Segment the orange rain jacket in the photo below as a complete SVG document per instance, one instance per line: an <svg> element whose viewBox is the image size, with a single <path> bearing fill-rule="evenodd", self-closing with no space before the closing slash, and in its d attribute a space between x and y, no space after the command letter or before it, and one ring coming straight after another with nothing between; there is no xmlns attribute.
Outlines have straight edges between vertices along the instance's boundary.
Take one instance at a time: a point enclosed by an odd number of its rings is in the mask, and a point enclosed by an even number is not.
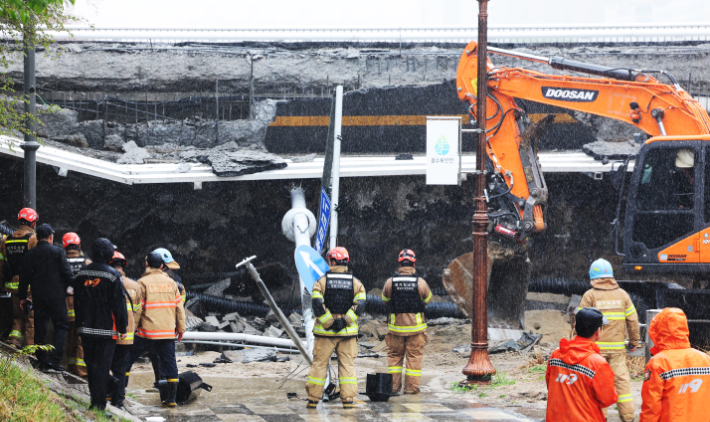
<svg viewBox="0 0 710 422"><path fill-rule="evenodd" d="M614 374L610 366L600 354L600 348L589 339L577 336L572 340L561 339L559 348L553 352L548 363L546 374L546 382L548 390L548 400L546 422L606 422L602 409L617 403L618 395L614 386Z"/></svg>
<svg viewBox="0 0 710 422"><path fill-rule="evenodd" d="M639 422L668 422L672 421L705 422L710 421L710 412L707 407L710 396L710 356L690 347L687 319L683 311L677 308L666 308L651 321L648 333L655 346L649 351L655 356L646 365L642 394L642 410Z"/></svg>

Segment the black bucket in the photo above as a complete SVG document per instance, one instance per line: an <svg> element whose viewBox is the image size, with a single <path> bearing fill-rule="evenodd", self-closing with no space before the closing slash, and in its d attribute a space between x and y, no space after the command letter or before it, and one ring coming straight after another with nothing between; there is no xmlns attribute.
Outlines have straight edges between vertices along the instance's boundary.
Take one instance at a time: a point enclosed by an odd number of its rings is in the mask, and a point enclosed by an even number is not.
<svg viewBox="0 0 710 422"><path fill-rule="evenodd" d="M203 382L200 376L191 371L187 371L178 375L178 383L176 399L176 404L185 404L199 397L202 390L211 391L213 387ZM167 396L167 380L161 380L153 385L159 390L161 397Z"/></svg>
<svg viewBox="0 0 710 422"><path fill-rule="evenodd" d="M381 402L388 401L392 391L392 374L384 373L379 373L375 374L367 374L366 394L371 401L376 402Z"/></svg>
<svg viewBox="0 0 710 422"><path fill-rule="evenodd" d="M5 339L9 335L12 330L13 324L13 307L11 295L8 293L0 292L0 338Z"/></svg>

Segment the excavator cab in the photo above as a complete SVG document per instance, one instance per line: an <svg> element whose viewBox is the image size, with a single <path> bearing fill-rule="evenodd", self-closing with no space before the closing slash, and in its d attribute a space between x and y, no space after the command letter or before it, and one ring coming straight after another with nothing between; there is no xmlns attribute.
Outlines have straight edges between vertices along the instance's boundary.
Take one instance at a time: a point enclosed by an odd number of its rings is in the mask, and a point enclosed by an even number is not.
<svg viewBox="0 0 710 422"><path fill-rule="evenodd" d="M629 273L676 273L691 274L710 270L710 164L710 135L695 136L662 136L649 139L645 144L636 161L629 188L624 227L624 270Z"/></svg>

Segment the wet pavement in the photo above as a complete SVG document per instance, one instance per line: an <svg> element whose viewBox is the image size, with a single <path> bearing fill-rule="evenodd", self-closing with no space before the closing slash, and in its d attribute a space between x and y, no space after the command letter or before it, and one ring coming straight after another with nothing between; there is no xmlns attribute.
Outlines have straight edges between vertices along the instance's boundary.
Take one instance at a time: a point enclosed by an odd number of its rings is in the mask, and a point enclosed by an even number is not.
<svg viewBox="0 0 710 422"><path fill-rule="evenodd" d="M499 409L474 401L471 397L451 392L424 393L414 396L406 395L393 397L387 402L370 402L366 396L360 394L355 398L356 409L343 409L340 399L330 402L321 402L315 410L306 409L304 382L300 380L290 380L282 385L283 379L269 378L203 377L203 381L213 386L212 392L203 391L197 399L174 410L163 409L159 405L159 395L145 391L152 386L153 373L132 374L127 392L129 396L142 405L131 410L140 417L160 416L171 422L194 421L204 422L221 421L313 422L408 421L447 421L451 420L472 421L540 421L544 416L544 409L518 407L514 410L508 409ZM300 398L287 399L288 392L296 392ZM360 382L360 391L364 393L364 382Z"/></svg>

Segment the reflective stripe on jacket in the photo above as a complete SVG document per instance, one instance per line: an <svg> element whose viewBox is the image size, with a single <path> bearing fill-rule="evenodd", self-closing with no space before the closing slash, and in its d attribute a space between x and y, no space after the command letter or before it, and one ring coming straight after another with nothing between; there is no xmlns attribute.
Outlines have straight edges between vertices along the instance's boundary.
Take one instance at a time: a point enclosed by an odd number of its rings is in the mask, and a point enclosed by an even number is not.
<svg viewBox="0 0 710 422"><path fill-rule="evenodd" d="M129 345L133 344L134 335L137 321L136 316L137 312L140 308L139 292L140 288L138 284L133 280L125 276L125 275L122 269L117 270L121 273L123 285L128 295L126 298L126 304L128 320L126 338L122 340L120 338L116 341L118 345Z"/></svg>
<svg viewBox="0 0 710 422"><path fill-rule="evenodd" d="M138 325L136 332L137 336L149 339L173 339L177 333L184 333L186 328L184 308L180 292L176 283L168 277L159 269L148 268L138 282L140 308L137 313Z"/></svg>
<svg viewBox="0 0 710 422"><path fill-rule="evenodd" d="M682 310L675 308L666 308L651 321L648 333L655 346L649 351L654 355L646 365L642 390L642 408L639 422L667 422L676 421L709 422L708 399L710 395L710 356L690 347L688 326L686 317Z"/></svg>
<svg viewBox="0 0 710 422"><path fill-rule="evenodd" d="M625 343L627 329L629 334L629 341L631 345L637 346L640 338L638 315L632 302L627 292L619 287L614 278L592 279L592 288L585 293L580 303L579 309L586 307L597 307L610 322L602 331L601 336L597 344L603 352L625 352Z"/></svg>
<svg viewBox="0 0 710 422"><path fill-rule="evenodd" d="M577 336L572 340L560 339L560 347L554 351L549 359L546 374L546 382L548 390L548 397L546 422L606 422L602 409L608 407L617 402L618 398L614 385L614 374L611 368L604 358L599 354L600 348L591 340Z"/></svg>
<svg viewBox="0 0 710 422"><path fill-rule="evenodd" d="M0 267L2 267L0 271L0 281L3 281L4 277L9 277L10 271L9 265L7 261L8 256L6 247L6 243L15 239L24 237L30 233L34 234L29 239L27 243L27 250L34 248L37 244L37 239L32 228L24 225L21 225L18 230L8 237L4 237L0 243L0 255L2 256L2 260L0 260ZM10 280L5 280L5 291L12 293L17 293L19 286L19 268Z"/></svg>
<svg viewBox="0 0 710 422"><path fill-rule="evenodd" d="M313 331L314 335L328 337L349 337L356 336L359 331L358 321L359 317L355 313L358 305L358 301L362 301L366 300L366 292L364 287L358 279L353 276L353 290L354 294L353 305L345 314L332 314L324 304L323 306L325 313L316 319ZM322 277L313 285L312 299L323 299L326 289L326 277ZM339 318L344 318L347 323L345 328L337 332L327 329L333 324L334 320ZM329 270L334 273L347 273L347 266L333 266Z"/></svg>
<svg viewBox="0 0 710 422"><path fill-rule="evenodd" d="M401 313L397 314L391 313L388 318L388 329L393 334L403 336L411 336L425 331L427 328L425 317L423 313ZM418 285L419 295L425 306L430 302L433 295L428 285L424 279L419 276ZM382 293L382 299L385 304L390 302L392 294L392 278L389 278L384 285ZM414 267L405 267L398 268L398 274L403 275L415 275L416 271Z"/></svg>

